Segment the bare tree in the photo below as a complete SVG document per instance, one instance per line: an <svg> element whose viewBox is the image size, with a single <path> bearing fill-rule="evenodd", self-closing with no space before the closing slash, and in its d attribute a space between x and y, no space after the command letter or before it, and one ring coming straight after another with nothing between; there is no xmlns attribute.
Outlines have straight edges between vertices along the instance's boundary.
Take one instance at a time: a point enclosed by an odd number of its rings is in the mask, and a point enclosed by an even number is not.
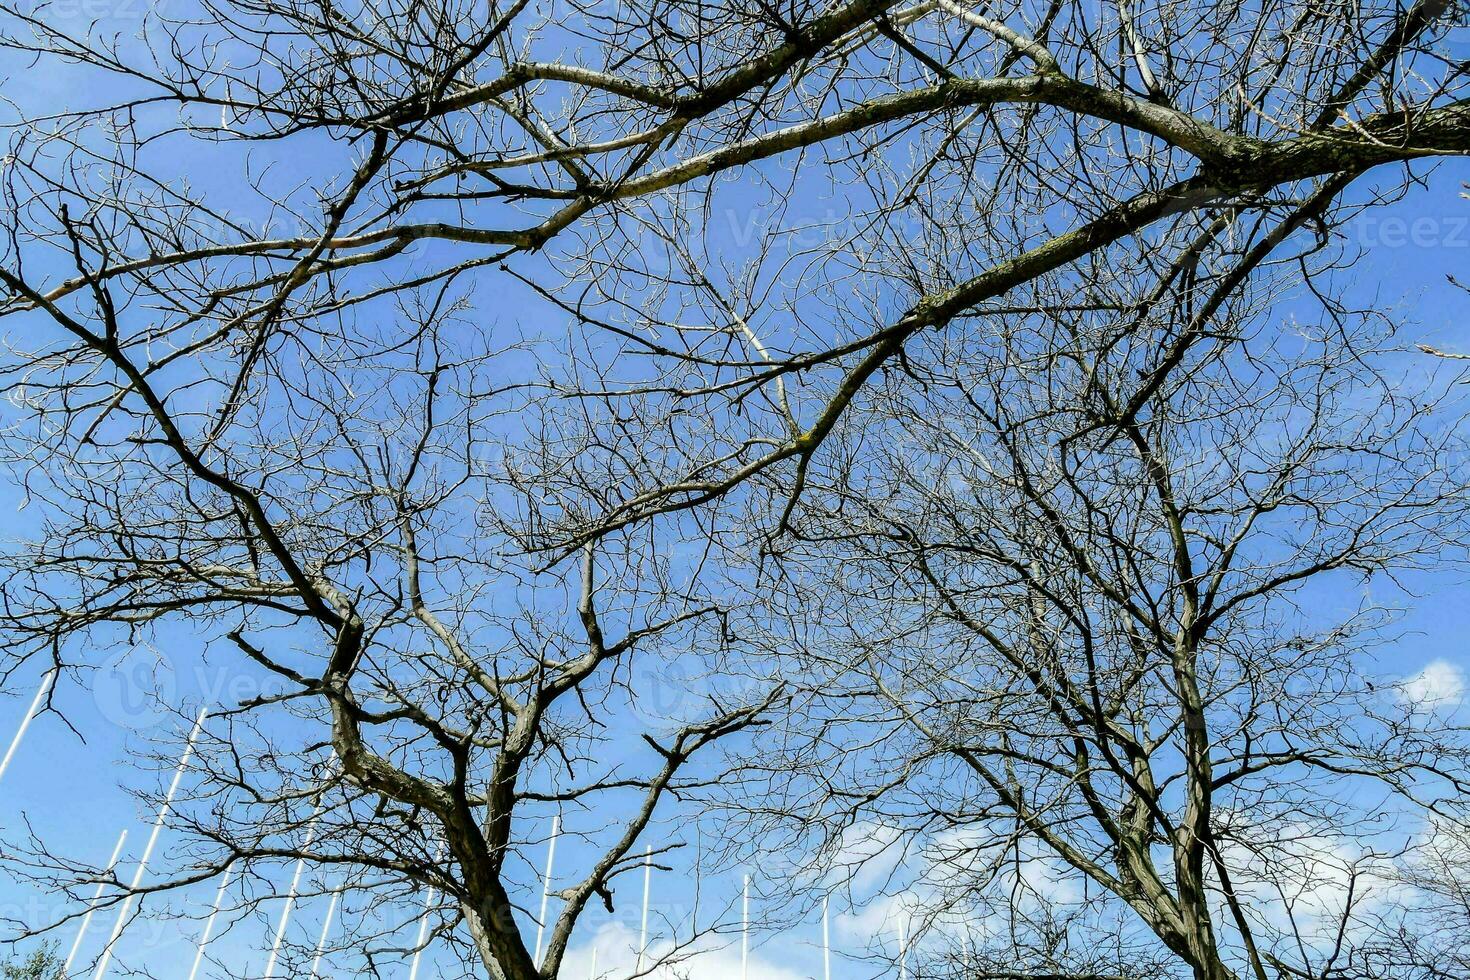
<svg viewBox="0 0 1470 980"><path fill-rule="evenodd" d="M509 977L556 970L579 913L643 859L634 849L663 795L684 789L681 768L708 743L754 724L768 702L705 706L703 716L671 731L648 730L642 752L626 744L628 662L672 643L721 647L720 602L675 587L645 553L589 543L568 574L537 574L503 529L523 496L505 482L515 465L496 452L501 397L533 385L495 381L515 372L516 349L485 354L453 349L443 339L463 315L447 302L401 313L423 327L406 350L392 337L318 338L300 372L252 392L225 434L208 440L207 462L182 432L209 424L192 410L167 410L151 378L123 371L104 380L73 351L38 353L17 389L38 408L38 424L68 429L26 479L48 508L37 543L11 566L7 595L28 605L9 619L11 641L75 669L77 644L136 636L168 618L184 621L215 647L223 643L276 679L260 696L216 712L191 766L205 781L181 816L196 834L190 867L147 887L149 892L181 888L239 865L249 870L302 858L343 875L375 905L403 898L402 884L433 888L457 909L439 928L450 935L462 924L483 963ZM546 821L562 812L569 832L605 848L579 882L561 892L565 909L547 931L544 965L539 967L512 914L537 874L521 847L544 844ZM368 956L405 950L364 944ZM55 865L40 851L37 871Z"/></svg>
<svg viewBox="0 0 1470 980"><path fill-rule="evenodd" d="M1374 314L1327 307L1320 323L1276 323L1269 278L1241 290L1212 319L1212 337L1172 364L1171 340L1190 332L1175 309L1135 314L1141 270L1122 268L1093 281L1087 310L980 324L909 348L904 375L854 403L856 424L820 471L779 564L794 596L784 619L804 624L790 677L805 676L803 708L776 742L789 748L771 773L787 806L757 812L757 827L780 815L824 831L802 836L830 861L843 850L842 827L886 828L915 865L894 883L935 959L966 976L1352 977L1460 974L1433 909L1459 886L1439 851L1416 842L1427 829L1462 835L1470 756L1463 721L1384 682L1370 652L1392 626L1380 595L1403 570L1462 561L1467 494L1461 378L1424 375ZM1319 264L1335 262L1337 249L1311 238L1296 242Z"/></svg>
<svg viewBox="0 0 1470 980"><path fill-rule="evenodd" d="M1470 856L1462 821L1436 821L1420 836L1410 860L1403 863L1395 883L1412 897L1384 911L1379 928L1379 940L1368 952L1361 974L1371 976L1445 977L1463 975L1470 968L1458 936L1463 936L1470 920L1470 876Z"/></svg>
<svg viewBox="0 0 1470 980"><path fill-rule="evenodd" d="M12 462L46 523L31 545L9 556L7 665L42 656L76 676L96 643L176 620L280 681L281 692L227 710L204 744L194 865L157 888L203 881L233 863L308 860L354 868L378 896L413 882L451 896L458 914L440 925L495 977L555 976L584 905L616 882L662 798L735 773L684 767L708 743L754 726L785 695L765 663L747 697L705 705L650 740L635 772L608 766L604 724L630 710L627 665L635 656L737 661L770 636L769 595L745 601L748 554L800 569L809 538L846 540L840 523L921 477L895 448L918 439L917 459L956 453L950 435L977 425L1002 453L999 493L1028 540L1004 607L1069 655L1096 648L1149 666L1115 692L1130 712L1183 711L1163 742L1135 760L1086 685L1060 692L1056 707L1121 781L1089 817L1135 852L1118 871L1077 843L1071 853L1201 977L1226 976L1208 877L1226 866L1204 797L1171 817L1170 784L1137 788L1122 777L1155 750L1184 752L1180 780L1209 797L1212 766L1258 768L1253 695L1234 698L1241 720L1213 722L1214 690L1198 665L1223 634L1309 574L1416 554L1460 503L1454 474L1406 468L1425 454L1423 408L1366 383L1348 330L1297 340L1299 359L1249 385L1236 330L1270 294L1241 291L1303 240L1329 242L1355 179L1374 171L1377 204L1422 161L1470 150L1455 8L1447 2L1341 5L883 3L613 4L389 0L361 6L245 0L146 14L128 33L17 8L0 28L6 58L66 77L89 103L64 110L18 98L8 120L3 314L15 329L5 383L23 421L7 432ZM601 836L538 965L509 912L526 875L512 857L552 808L627 813ZM1258 433L1274 483L1249 465L1203 474L1174 463L1193 446L1225 445L1229 411L1164 426L1162 408L1239 396L1260 412L1315 392L1360 427L1339 446L1319 405L1299 463ZM1289 512L1307 522L1284 556L1240 551ZM1231 666L1280 653L1259 623L1231 635ZM1230 912L1254 974L1291 960L1254 944L1246 909ZM507 296L574 325L571 335L513 323ZM1032 690L1006 725L1019 732L1051 716ZM909 563L937 548L928 513L902 548ZM906 586L949 590L962 611L970 587L939 570ZM941 725L907 768L955 747ZM1159 828L1177 830L1169 870L1154 865ZM1338 488L1295 509L1298 478ZM1096 637L1064 614L1108 607ZM1302 657L1327 672L1341 659L1311 642ZM885 643L877 675L902 669L901 647ZM1354 465L1370 472L1361 494L1343 490ZM1344 409L1362 390L1383 395L1368 411ZM1027 801L1002 798L1030 835ZM293 714L320 736L275 727ZM1333 269L1301 266L1315 288Z"/></svg>

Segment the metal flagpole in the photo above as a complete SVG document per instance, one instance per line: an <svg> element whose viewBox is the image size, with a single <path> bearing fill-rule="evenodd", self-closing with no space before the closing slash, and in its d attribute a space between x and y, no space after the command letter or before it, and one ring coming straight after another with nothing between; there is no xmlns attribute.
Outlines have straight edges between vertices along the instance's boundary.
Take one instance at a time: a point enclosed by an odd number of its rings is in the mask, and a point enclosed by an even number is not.
<svg viewBox="0 0 1470 980"><path fill-rule="evenodd" d="M232 862L226 865L221 877L210 913L206 920L197 948L196 954L187 980L195 980L200 967L213 930L213 926L219 911L222 906L223 900L234 866Z"/></svg>
<svg viewBox="0 0 1470 980"><path fill-rule="evenodd" d="M101 898L106 886L106 877L114 871L118 862L127 837L127 831L123 830L120 835L104 872L103 880L99 881L94 897L83 917L76 936L61 970L62 977L69 976L71 966L79 951L97 903Z"/></svg>
<svg viewBox="0 0 1470 980"><path fill-rule="evenodd" d="M303 853L296 863L290 885L284 902L263 980L273 980L279 952L292 912L307 856ZM313 840L321 808L321 803L318 799L303 846L303 851L309 848Z"/></svg>
<svg viewBox="0 0 1470 980"><path fill-rule="evenodd" d="M37 711L57 675L54 668L46 673L2 760L0 760L0 779L4 776L26 732L36 715Z"/></svg>
<svg viewBox="0 0 1470 980"><path fill-rule="evenodd" d="M548 848L538 922L534 961L538 968L541 966L542 948L553 869L554 858L557 840L560 830L560 819L559 814L553 817L551 833Z"/></svg>
<svg viewBox="0 0 1470 980"><path fill-rule="evenodd" d="M309 980L316 980L319 974L319 968L332 922L341 896L342 888L340 884L333 892L315 950Z"/></svg>
<svg viewBox="0 0 1470 980"><path fill-rule="evenodd" d="M421 917L415 951L412 958L409 976L409 980L416 980L420 964L423 948L426 942L430 908L435 897L435 889L431 886L428 891L425 906L425 910Z"/></svg>
<svg viewBox="0 0 1470 980"><path fill-rule="evenodd" d="M741 946L741 974L742 980L748 980L748 940L749 918L749 874L743 876L742 905Z"/></svg>
<svg viewBox="0 0 1470 980"><path fill-rule="evenodd" d="M142 856L135 870L129 892L122 903L111 933L101 956L92 980L103 980L116 943L126 926L133 903L146 872L147 866L166 820L183 775L193 752L195 741L209 710L201 708L190 734L184 751L163 803L154 822Z"/></svg>
<svg viewBox="0 0 1470 980"><path fill-rule="evenodd" d="M830 947L829 906L829 898L824 895L822 910L822 938L823 960L823 972L824 980L831 980Z"/></svg>
<svg viewBox="0 0 1470 980"><path fill-rule="evenodd" d="M594 944L591 953L591 963L589 971L588 980L596 980L597 974L597 957L598 951L594 941Z"/></svg>
<svg viewBox="0 0 1470 980"><path fill-rule="evenodd" d="M409 980L416 980L424 947L426 943L430 912L432 908L436 895L435 889L430 885L426 897L424 911L421 917L415 951L411 961ZM442 840L436 850L436 862L442 857L444 846Z"/></svg>
<svg viewBox="0 0 1470 980"><path fill-rule="evenodd" d="M639 948L637 954L635 973L642 973L647 944L648 920L649 910L651 867L651 845L646 845L644 864L644 883Z"/></svg>
<svg viewBox="0 0 1470 980"><path fill-rule="evenodd" d="M906 980L906 960L908 943L907 926L906 918L900 921L899 948L899 980Z"/></svg>

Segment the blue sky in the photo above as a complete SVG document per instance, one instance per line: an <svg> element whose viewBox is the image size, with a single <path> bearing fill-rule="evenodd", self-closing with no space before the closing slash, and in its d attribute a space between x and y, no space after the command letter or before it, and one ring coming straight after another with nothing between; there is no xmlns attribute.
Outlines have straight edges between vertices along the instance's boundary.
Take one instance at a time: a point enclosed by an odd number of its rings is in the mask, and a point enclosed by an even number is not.
<svg viewBox="0 0 1470 980"><path fill-rule="evenodd" d="M81 684L68 678L59 690L69 726L51 714L36 720L0 788L0 829L9 841L33 826L52 848L84 860L104 861L121 829L130 832L124 874L144 846L153 811L139 807L129 790L160 785L170 774L137 765L158 739L175 742L186 717L199 706L227 703L258 694L267 680L223 650L205 653L203 637L170 627L143 644L96 650L101 666ZM1470 164L1454 162L1423 168L1426 180L1400 200L1370 213L1349 229L1366 253L1347 284L1354 298L1397 311L1405 323L1401 339L1406 350L1419 343L1470 353L1470 296L1447 281L1449 275L1470 279L1470 202L1461 197ZM1461 572L1418 573L1407 580L1414 594L1379 591L1374 599L1403 609L1399 639L1380 652L1380 669L1389 676L1410 677L1424 673L1427 682L1452 689L1470 667L1470 613ZM756 939L754 976L764 980L820 976L817 916L806 908L799 919ZM118 949L121 965L147 966L163 977L182 976L192 959L200 922L140 921ZM623 889L615 921L594 910L583 926L586 936L596 934L600 969L627 960L637 926L634 887ZM23 104L79 104L94 94L69 79L9 66L6 95ZM0 877L0 917L35 924L57 917L58 901L23 882ZM655 878L654 943L666 933L659 918L681 919L692 906L695 881L684 857L684 868ZM247 919L211 947L237 970L264 963L263 944L274 922ZM11 676L0 704L0 744L9 742L41 677L35 668ZM845 897L834 910L834 935L843 952L863 953L873 918L847 907ZM24 536L38 525L13 483L0 485L7 535ZM178 160L179 173L230 202L230 185L240 174L197 167L185 156ZM739 874L732 872L704 884L709 904L733 906L739 895ZM303 904L294 920L301 937L314 936L327 902L318 896ZM502 316L532 320L546 315L521 290L510 290ZM204 884L175 897L175 907L198 916L213 897L213 884ZM702 961L708 977L732 976L739 953L730 947ZM1358 605L1359 595L1328 592L1312 598L1324 614ZM585 937L567 968L570 977L584 976L592 948ZM889 900L879 896L882 874L867 876L859 893L884 908ZM93 921L88 949L95 950L111 926L110 912ZM572 870L585 855L564 844L558 864ZM663 825L658 832L692 842L693 828ZM414 931L414 907L402 908L405 939ZM165 832L159 869L167 869L173 837ZM285 160L278 178L284 185L301 176ZM64 948L71 943L74 923L56 935ZM420 976L438 975L432 955ZM152 694L176 711L159 711ZM1281 316L1291 313L1290 299L1281 304Z"/></svg>
<svg viewBox="0 0 1470 980"><path fill-rule="evenodd" d="M266 680L229 655L202 659L203 638L170 627L147 644L97 651L102 663L87 686L65 681L60 692L73 732L54 715L37 719L0 787L0 827L13 836L29 824L44 834L47 844L81 859L103 862L122 828L130 832L123 868L142 850L153 812L142 810L127 790L162 785L169 773L139 770L137 762L160 736L174 741L186 725L183 717L199 705L225 703L258 693ZM1374 216L1375 227L1362 232L1367 251L1352 288L1361 298L1399 309L1408 323L1401 335L1405 347L1422 342L1450 350L1470 350L1470 301L1446 276L1464 275L1470 255L1470 203L1460 198L1460 180L1470 178L1470 166L1445 164L1433 170L1424 186ZM1470 665L1465 638L1470 635L1470 609L1461 572L1417 573L1407 581L1417 595L1395 593L1378 584L1375 600L1403 609L1398 639L1380 652L1380 669L1390 676L1409 677L1426 670L1436 684L1454 683ZM200 923L140 921L119 947L120 964L156 966L162 976L182 976L192 958ZM756 962L770 979L820 975L817 917L809 910L804 921L756 938ZM584 935L598 934L600 971L619 955L627 958L637 929L634 887L620 895L620 914L614 922L596 910L587 918ZM35 924L57 914L56 901L21 882L0 878L0 912ZM211 946L235 965L265 962L261 948L273 923L247 919ZM659 941L661 912L680 918L689 909L691 879L687 873L655 876L654 942ZM40 678L32 669L12 677L0 706L0 738L8 743ZM872 919L852 916L843 899L834 913L836 941L856 954L865 951L862 933ZM1337 583L1308 599L1327 614L1356 606L1361 596ZM11 534L24 534L33 520L9 484L2 498ZM315 897L297 910L294 920L299 937L314 936L327 902ZM731 902L739 887L733 874L705 884L709 902ZM206 909L214 892L211 884L177 895L175 908ZM733 969L739 954L732 948L705 960L711 977ZM112 921L106 913L91 924L89 948L99 947ZM564 842L558 864L572 870L580 855ZM586 942L567 968L574 978L588 958ZM155 693L181 713L170 716L157 708ZM413 931L413 908L403 909L405 937ZM171 836L165 832L159 867L166 868ZM75 930L72 924L56 937L67 947Z"/></svg>

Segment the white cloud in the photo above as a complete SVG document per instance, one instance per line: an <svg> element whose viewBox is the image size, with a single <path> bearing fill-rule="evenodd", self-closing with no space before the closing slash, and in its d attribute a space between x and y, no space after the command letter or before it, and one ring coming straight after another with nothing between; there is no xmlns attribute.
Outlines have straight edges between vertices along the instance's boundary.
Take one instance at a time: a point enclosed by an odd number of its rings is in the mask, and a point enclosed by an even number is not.
<svg viewBox="0 0 1470 980"><path fill-rule="evenodd" d="M977 875L983 874L996 863L1005 859L1005 848L991 829L979 824L949 828L934 834L924 849L923 857L926 863L922 875L923 879L941 888L952 885L966 889Z"/></svg>
<svg viewBox="0 0 1470 980"><path fill-rule="evenodd" d="M1445 660L1439 659L1430 663L1417 674L1397 685L1400 695L1407 703L1430 706L1441 706L1459 702L1465 693L1466 681L1464 673L1461 669Z"/></svg>
<svg viewBox="0 0 1470 980"><path fill-rule="evenodd" d="M652 941L644 962L645 969L657 962L657 967L642 975L649 980L740 980L742 972L738 937L712 937L676 951L667 939ZM589 977L604 980L622 980L633 975L637 967L637 936L635 930L621 923L611 922L600 927L588 943L569 949L562 963L561 975L576 978ZM807 974L795 972L770 960L773 951L751 949L748 975L753 980L808 980ZM596 967L593 972L594 950Z"/></svg>
<svg viewBox="0 0 1470 980"><path fill-rule="evenodd" d="M1423 828L1415 838L1413 849L1404 861L1404 867L1413 870L1429 870L1440 872L1446 869L1470 869L1470 831L1446 817L1430 813Z"/></svg>
<svg viewBox="0 0 1470 980"><path fill-rule="evenodd" d="M913 936L920 926L918 904L912 895L906 893L881 896L845 913L834 915L835 930L839 937L849 940L856 940L865 945L876 941L880 946L896 945L900 935Z"/></svg>
<svg viewBox="0 0 1470 980"><path fill-rule="evenodd" d="M835 878L850 876L849 886L855 891L864 893L880 886L896 872L906 857L901 831L894 827L865 821L851 825L845 829L831 863Z"/></svg>
<svg viewBox="0 0 1470 980"><path fill-rule="evenodd" d="M1321 827L1293 821L1268 821L1251 828L1252 816L1248 811L1234 811L1232 821L1238 833L1256 837L1255 847L1227 841L1222 851L1236 890L1251 916L1266 926L1324 955L1342 936L1353 943L1368 939L1379 915L1402 904L1405 892L1395 880L1393 860L1348 833L1323 832ZM1228 921L1229 914L1221 897L1215 909L1220 921Z"/></svg>

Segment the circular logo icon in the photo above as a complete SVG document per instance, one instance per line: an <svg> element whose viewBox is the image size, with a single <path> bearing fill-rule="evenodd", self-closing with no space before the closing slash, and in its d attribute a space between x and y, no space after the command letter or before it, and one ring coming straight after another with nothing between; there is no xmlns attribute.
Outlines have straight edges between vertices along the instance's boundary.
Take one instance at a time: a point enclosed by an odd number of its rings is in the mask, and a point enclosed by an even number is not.
<svg viewBox="0 0 1470 980"><path fill-rule="evenodd" d="M161 723L170 715L169 709L178 694L176 670L167 656L151 646L141 645L122 648L104 660L97 668L93 682L94 699L102 715L113 724L133 730L142 730Z"/></svg>

